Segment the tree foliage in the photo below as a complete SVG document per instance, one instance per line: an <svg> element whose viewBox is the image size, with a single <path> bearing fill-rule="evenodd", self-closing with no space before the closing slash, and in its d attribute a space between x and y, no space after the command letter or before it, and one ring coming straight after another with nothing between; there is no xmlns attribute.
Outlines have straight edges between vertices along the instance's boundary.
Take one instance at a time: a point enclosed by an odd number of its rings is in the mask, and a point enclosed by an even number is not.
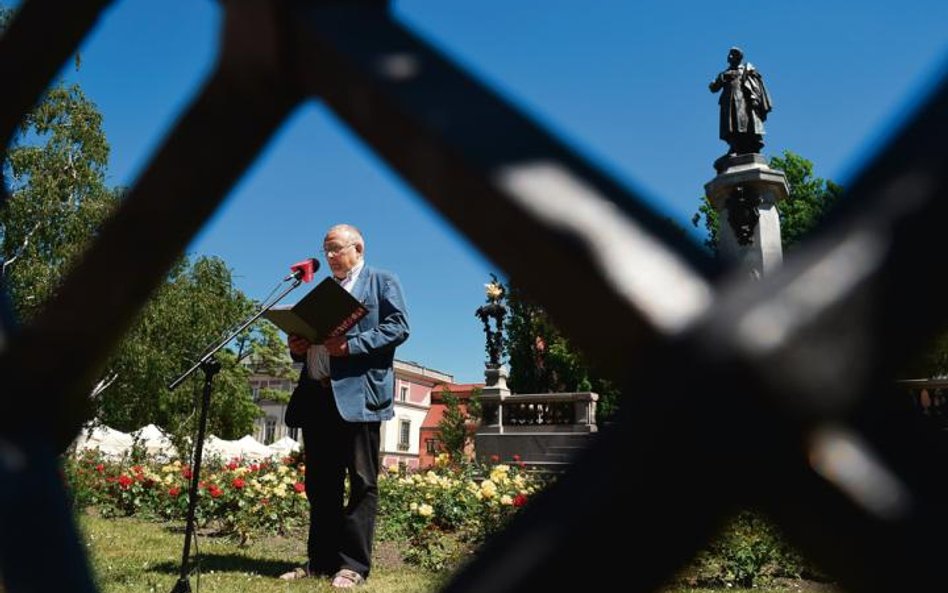
<svg viewBox="0 0 948 593"><path fill-rule="evenodd" d="M280 332L276 325L264 319L260 319L256 325L256 331L252 333L245 333L238 338L239 348L243 356L249 356L250 366L255 372L276 378L289 379L295 378L296 372L293 366L293 362L289 355L287 346L281 337Z"/></svg>
<svg viewBox="0 0 948 593"><path fill-rule="evenodd" d="M106 187L105 178L109 147L102 129L102 118L95 105L86 98L78 86L57 85L50 90L38 107L25 118L11 147L6 153L3 165L10 197L4 208L0 210L0 251L3 278L17 314L22 318L31 317L54 292L60 280L84 249L97 228L117 204L117 192Z"/></svg>
<svg viewBox="0 0 948 593"><path fill-rule="evenodd" d="M273 378L290 380L289 386L297 376L299 371L293 366L293 362L289 355L287 345L281 337L279 329L272 322L262 319L257 324L257 330L252 333L246 333L239 338L240 350L246 358L246 364L253 373ZM257 395L257 400L264 400L281 403L288 403L291 395L291 390L286 388L268 387L262 387Z"/></svg>
<svg viewBox="0 0 948 593"><path fill-rule="evenodd" d="M203 357L208 349L218 344L252 313L255 304L232 286L231 272L221 259L209 257L200 257L192 261L184 258L171 272L166 281L150 301L108 365L117 378L103 394L96 407L99 418L113 428L128 431L153 422L179 437L194 433L204 384L204 373L199 369L173 391L168 389L168 385ZM253 338L241 336L215 356L223 368L213 379L207 431L223 438L238 438L250 431L259 409L252 400L249 382L249 370L238 361L252 344Z"/></svg>
<svg viewBox="0 0 948 593"><path fill-rule="evenodd" d="M782 157L771 157L770 162L771 168L783 171L787 177L790 188L790 194L787 200L777 205L780 216L782 247L789 252L803 237L820 224L842 195L843 188L832 181L813 176L813 162L785 149Z"/></svg>
<svg viewBox="0 0 948 593"><path fill-rule="evenodd" d="M544 310L514 286L507 286L509 317L507 324L507 351L511 372L509 384L517 393L537 393L575 391L592 391L601 395L597 415L601 420L610 417L617 408L619 400L617 388L609 381L596 375L582 356L557 329ZM785 171L790 189L790 197L777 206L781 216L782 241L785 250L790 250L805 234L822 221L842 193L842 188L835 183L813 176L813 163L790 151L784 151L782 156L770 158L770 167ZM718 216L705 196L692 221L696 227L703 221L708 234L705 243L712 252L716 252L718 235Z"/></svg>
<svg viewBox="0 0 948 593"><path fill-rule="evenodd" d="M542 307L528 297L524 292L514 285L508 284L506 291L509 310L506 327L507 337L507 352L510 368L509 386L515 393L542 393L591 391L598 394L597 418L602 421L612 416L617 408L619 396L618 388L610 381L594 374L586 360L557 328Z"/></svg>
<svg viewBox="0 0 948 593"><path fill-rule="evenodd" d="M2 165L9 196L0 213L0 259L3 281L16 316L26 320L38 313L121 200L120 191L105 184L110 147L102 128L103 116L77 85L56 84L47 91L38 105L23 120L12 143L2 154ZM123 431L134 430L152 422L180 437L194 432L202 387L202 373L196 373L172 393L166 385L200 359L203 348L218 342L254 309L253 303L233 287L230 272L222 261L213 257L179 261L142 311L130 331L108 360L99 389L91 395L88 410L103 422ZM214 380L208 430L224 438L237 438L250 430L258 409L251 398L246 369L238 359L251 348L259 348L268 367L284 374L275 354L277 333L273 328L243 335L218 356L223 368ZM9 17L0 6L0 22Z"/></svg>
<svg viewBox="0 0 948 593"><path fill-rule="evenodd" d="M460 398L449 390L445 389L441 394L442 400L445 406L444 413L438 424L439 437L443 451L449 454L452 460L459 462L465 458L468 447L472 442L477 423L480 419L480 407L479 390L474 390L462 406Z"/></svg>

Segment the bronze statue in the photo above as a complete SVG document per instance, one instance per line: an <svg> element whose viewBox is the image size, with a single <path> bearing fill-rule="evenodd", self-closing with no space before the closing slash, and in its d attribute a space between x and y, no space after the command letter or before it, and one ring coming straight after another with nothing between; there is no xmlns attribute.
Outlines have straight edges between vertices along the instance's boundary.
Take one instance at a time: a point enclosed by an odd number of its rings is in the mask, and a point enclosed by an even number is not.
<svg viewBox="0 0 948 593"><path fill-rule="evenodd" d="M487 303L476 310L476 316L482 321L486 338L486 349L488 356L488 360L485 364L486 368L491 369L500 368L504 350L504 319L507 311L503 301L505 294L505 290L494 274L490 274L492 281L485 286L487 299ZM492 329L490 320L495 321Z"/></svg>
<svg viewBox="0 0 948 593"><path fill-rule="evenodd" d="M770 98L760 73L750 64L742 64L743 51L733 46L728 53L728 68L720 73L709 85L711 92L722 91L719 98L720 112L719 137L729 144L728 156L751 153L758 153L763 149L764 122L772 107Z"/></svg>

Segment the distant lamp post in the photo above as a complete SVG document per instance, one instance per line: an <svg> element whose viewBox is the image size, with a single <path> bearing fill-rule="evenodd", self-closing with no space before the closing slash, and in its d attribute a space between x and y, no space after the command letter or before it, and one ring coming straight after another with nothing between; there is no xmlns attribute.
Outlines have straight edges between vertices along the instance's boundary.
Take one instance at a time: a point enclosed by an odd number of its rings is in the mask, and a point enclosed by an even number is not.
<svg viewBox="0 0 948 593"><path fill-rule="evenodd" d="M505 290L494 274L491 274L492 281L485 285L487 303L476 310L476 315L481 321L484 328L486 343L487 360L485 364L485 388L484 393L496 392L505 394L509 393L506 384L507 373L502 364L504 345L504 320L507 310L504 302Z"/></svg>

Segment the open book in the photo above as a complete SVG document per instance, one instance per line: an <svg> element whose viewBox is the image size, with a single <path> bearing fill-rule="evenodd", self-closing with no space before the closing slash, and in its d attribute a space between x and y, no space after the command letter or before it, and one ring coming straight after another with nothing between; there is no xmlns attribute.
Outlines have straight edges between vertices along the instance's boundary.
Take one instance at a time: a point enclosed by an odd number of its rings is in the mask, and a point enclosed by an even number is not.
<svg viewBox="0 0 948 593"><path fill-rule="evenodd" d="M342 335L369 312L361 303L332 278L327 277L319 283L295 305L277 305L264 312L262 316L275 324L285 333L299 335L314 343L322 343L326 338Z"/></svg>

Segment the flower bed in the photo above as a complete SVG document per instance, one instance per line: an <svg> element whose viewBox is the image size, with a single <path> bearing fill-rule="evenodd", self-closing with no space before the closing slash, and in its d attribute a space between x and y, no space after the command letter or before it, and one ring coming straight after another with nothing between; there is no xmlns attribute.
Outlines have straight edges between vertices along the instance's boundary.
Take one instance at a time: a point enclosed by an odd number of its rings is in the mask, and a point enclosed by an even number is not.
<svg viewBox="0 0 948 593"><path fill-rule="evenodd" d="M379 477L379 538L410 542L403 552L406 561L437 570L452 563L502 525L544 487L547 481L518 464L453 463L447 455L440 455L434 468L420 472L406 472L396 467L386 469ZM234 536L242 542L268 534L287 534L308 523L308 507L304 485L305 467L298 453L278 461L252 463L234 460L208 459L202 464L195 515L196 525ZM159 463L133 457L113 462L91 450L79 456L64 459L64 475L76 508L93 508L103 516L136 516L158 521L185 520L192 469L180 461Z"/></svg>
<svg viewBox="0 0 948 593"><path fill-rule="evenodd" d="M235 535L243 541L258 533L284 533L304 520L307 508L303 482L304 469L298 458L291 456L278 461L243 463L239 459L224 461L212 458L202 464L195 515L195 525L216 527L221 533ZM110 461L93 451L86 451L80 457L66 459L64 471L76 508L94 507L103 516L136 516L157 520L185 520L192 468L180 461L166 463L119 461Z"/></svg>

